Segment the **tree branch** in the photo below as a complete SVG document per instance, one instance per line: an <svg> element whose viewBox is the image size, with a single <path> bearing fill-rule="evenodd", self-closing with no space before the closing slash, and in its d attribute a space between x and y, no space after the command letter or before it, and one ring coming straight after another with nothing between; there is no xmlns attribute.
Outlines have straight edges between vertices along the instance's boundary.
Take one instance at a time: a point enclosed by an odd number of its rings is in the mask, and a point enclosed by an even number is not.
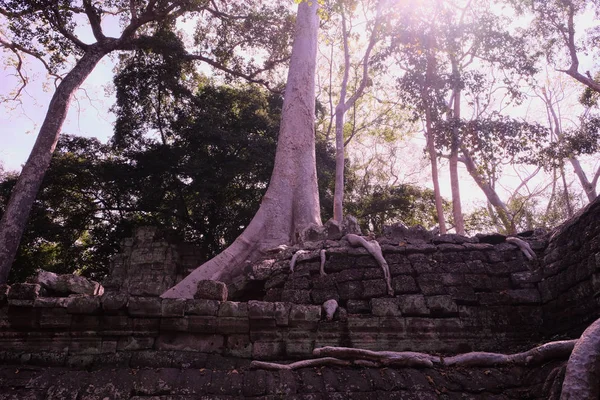
<svg viewBox="0 0 600 400"><path fill-rule="evenodd" d="M101 23L101 19L95 10L91 3L91 0L85 0L83 1L85 12L87 16L94 36L98 42L102 42L106 38L102 31Z"/></svg>

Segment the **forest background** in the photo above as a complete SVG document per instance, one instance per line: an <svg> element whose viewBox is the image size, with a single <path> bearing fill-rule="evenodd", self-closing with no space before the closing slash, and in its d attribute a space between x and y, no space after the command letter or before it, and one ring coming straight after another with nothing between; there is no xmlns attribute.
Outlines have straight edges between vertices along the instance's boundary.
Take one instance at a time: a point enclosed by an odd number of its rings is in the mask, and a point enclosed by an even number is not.
<svg viewBox="0 0 600 400"><path fill-rule="evenodd" d="M343 212L357 216L364 230L380 234L384 225L398 221L467 234L495 231L506 233L556 226L596 196L600 172L596 72L598 3L594 1L344 1L323 2L320 13L316 115L317 163L322 220L333 217L336 187L343 187ZM158 225L181 239L199 244L208 259L222 250L237 237L256 212L273 168L294 13L292 2L240 2L233 8L216 1L207 3L215 12L170 19L147 27L148 45L132 52L119 52L102 62L79 90L34 207L9 278L20 281L39 268L62 272L74 272L98 278L105 274L121 239L130 235L135 225ZM4 67L1 92L2 126L0 153L0 215L15 184L24 149L44 114L53 87L78 56L58 47L41 57L11 46L10 16L4 11L0 20L0 46ZM81 37L94 39L90 26L75 18ZM336 184L336 154L342 158L344 185ZM106 32L119 27L119 15L103 20ZM577 61L581 80L569 68ZM198 57L195 61L186 56L191 48ZM5 11L16 2L2 1Z"/></svg>

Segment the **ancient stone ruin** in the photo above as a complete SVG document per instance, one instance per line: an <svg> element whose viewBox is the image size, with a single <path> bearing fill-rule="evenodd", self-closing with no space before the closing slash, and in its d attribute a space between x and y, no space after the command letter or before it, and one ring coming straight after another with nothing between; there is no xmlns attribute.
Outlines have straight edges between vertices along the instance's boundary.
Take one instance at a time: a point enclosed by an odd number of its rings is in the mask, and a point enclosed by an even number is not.
<svg viewBox="0 0 600 400"><path fill-rule="evenodd" d="M247 266L244 276L230 286L213 282L202 282L195 299L161 299L158 295L180 279L203 258L194 247L170 242L152 228L144 228L123 243L122 252L114 261L112 275L102 284L45 275L32 282L0 288L0 399L133 399L138 400L241 399L556 399L600 397L600 344L578 339L587 328L600 332L600 291L600 198L573 219L547 235L535 232L512 241L498 235L469 238L453 235L436 236L395 226L377 240L389 272L390 291L386 280L387 272L365 248L328 229L312 233L303 246L275 249L257 264ZM571 382L585 380L593 382L584 393L584 384ZM523 243L535 253L535 259L523 247Z"/></svg>

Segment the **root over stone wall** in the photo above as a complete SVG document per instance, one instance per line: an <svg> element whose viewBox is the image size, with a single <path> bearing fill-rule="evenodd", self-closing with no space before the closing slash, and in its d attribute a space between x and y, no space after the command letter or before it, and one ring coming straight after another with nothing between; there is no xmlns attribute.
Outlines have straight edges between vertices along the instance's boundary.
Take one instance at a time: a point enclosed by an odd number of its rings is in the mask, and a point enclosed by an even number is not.
<svg viewBox="0 0 600 400"><path fill-rule="evenodd" d="M158 286L177 280L185 263L179 249L154 235L140 235L126 246L126 256L119 258L121 273L127 275L121 285L113 276L103 296L72 295L68 297L50 297L42 286L31 283L0 287L0 399L193 399L201 393L211 398L254 398L275 399L283 396L302 399L341 398L459 398L463 395L483 399L558 398L567 360L554 360L541 366L482 367L460 368L434 366L422 369L365 366L302 368L292 371L250 370L251 360L289 362L312 358L315 349L331 346L380 351L414 351L449 356L474 351L515 353L558 338L575 340L600 314L600 200L596 200L574 219L546 237L525 238L538 256L529 261L514 244L448 235L415 241L384 238L378 240L390 271L394 296L390 296L380 265L363 248L351 248L345 240L306 243L291 273L290 260L298 248L281 249L256 265L248 267L244 278L230 289L234 301L161 299L154 281L149 289L142 288L144 279L135 279L136 272L145 262L152 266L145 280L162 268L152 260L160 255L173 270ZM332 298L340 305L332 319L327 319L321 305ZM326 255L323 270L320 263L320 255Z"/></svg>

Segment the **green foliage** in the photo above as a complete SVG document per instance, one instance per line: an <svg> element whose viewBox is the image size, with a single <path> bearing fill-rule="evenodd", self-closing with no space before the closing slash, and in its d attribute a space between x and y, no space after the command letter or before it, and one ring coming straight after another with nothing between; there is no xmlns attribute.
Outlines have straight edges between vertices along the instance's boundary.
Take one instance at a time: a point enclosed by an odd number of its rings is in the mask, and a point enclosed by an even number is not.
<svg viewBox="0 0 600 400"><path fill-rule="evenodd" d="M434 194L432 190L406 184L396 186L374 185L360 188L360 192L345 204L348 213L357 217L363 229L378 234L382 234L384 225L389 225L396 222L401 222L409 226L418 225L431 228L437 224L437 218Z"/></svg>
<svg viewBox="0 0 600 400"><path fill-rule="evenodd" d="M61 138L35 207L11 275L11 281L22 280L39 267L63 273L74 271L100 279L107 271L110 256L116 252L121 239L128 236L135 225L152 224L173 232L178 238L199 244L207 257L215 255L236 238L255 213L268 184L273 165L282 103L281 97L252 87L237 88L201 85L192 96L186 91L169 91L186 97L179 99L173 95L168 114L161 117L165 135L154 134L158 119L155 108L149 107L143 113L131 106L132 96L140 96L134 101L141 105L148 99L140 95L142 88L117 81L132 90L129 94L125 89L115 109L120 120L126 120L133 109L128 125L118 122L116 134L111 144L105 146L94 139L65 136ZM317 159L323 210L330 209L335 162L331 149L321 142L317 142ZM5 204L16 176L9 176L0 183L1 203ZM153 97L157 92L144 87L143 95ZM132 71L125 69L120 79ZM157 82L148 77L147 83Z"/></svg>

